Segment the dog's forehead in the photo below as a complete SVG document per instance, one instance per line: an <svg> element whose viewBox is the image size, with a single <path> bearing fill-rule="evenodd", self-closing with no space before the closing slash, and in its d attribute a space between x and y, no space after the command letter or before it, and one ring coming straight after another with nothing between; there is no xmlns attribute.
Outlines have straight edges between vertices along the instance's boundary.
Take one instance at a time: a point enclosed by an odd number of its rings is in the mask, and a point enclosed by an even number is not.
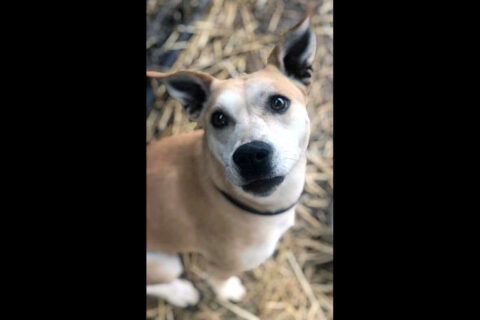
<svg viewBox="0 0 480 320"><path fill-rule="evenodd" d="M243 75L239 77L223 80L217 84L213 92L213 101L218 105L229 105L242 102L247 104L247 105L263 99L267 96L273 94L280 94L296 101L301 104L305 105L305 93L291 81L280 73L267 69L250 74Z"/></svg>
<svg viewBox="0 0 480 320"><path fill-rule="evenodd" d="M303 91L294 83L275 68L269 66L264 69L245 76L245 86L251 94L252 97L260 97L265 93L270 94L274 93L284 95L291 99L295 100L301 104L305 104L305 92Z"/></svg>
<svg viewBox="0 0 480 320"><path fill-rule="evenodd" d="M243 92L242 88L238 86L226 86L226 87L219 90L215 103L216 105L221 106L226 106L240 104L238 103L242 102Z"/></svg>
<svg viewBox="0 0 480 320"><path fill-rule="evenodd" d="M217 82L212 92L212 100L215 105L229 105L238 101L242 98L244 89L244 81L240 78L231 78L233 79L222 80Z"/></svg>

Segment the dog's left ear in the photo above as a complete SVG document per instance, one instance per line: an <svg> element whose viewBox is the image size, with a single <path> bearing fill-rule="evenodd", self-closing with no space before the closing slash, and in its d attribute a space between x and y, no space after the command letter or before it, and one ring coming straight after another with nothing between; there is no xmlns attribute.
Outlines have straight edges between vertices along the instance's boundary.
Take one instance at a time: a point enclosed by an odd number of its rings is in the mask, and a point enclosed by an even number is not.
<svg viewBox="0 0 480 320"><path fill-rule="evenodd" d="M316 45L316 38L311 23L311 12L306 17L284 35L284 36L276 46L268 58L267 63L274 65L287 76L302 83L307 86L310 84L312 68L312 63L315 55Z"/></svg>
<svg viewBox="0 0 480 320"><path fill-rule="evenodd" d="M165 85L170 95L180 102L192 121L197 120L208 101L210 97L210 91L211 85L215 78L212 76L204 72L188 70L184 70L173 73L164 73L152 71L147 71L147 77L160 79Z"/></svg>

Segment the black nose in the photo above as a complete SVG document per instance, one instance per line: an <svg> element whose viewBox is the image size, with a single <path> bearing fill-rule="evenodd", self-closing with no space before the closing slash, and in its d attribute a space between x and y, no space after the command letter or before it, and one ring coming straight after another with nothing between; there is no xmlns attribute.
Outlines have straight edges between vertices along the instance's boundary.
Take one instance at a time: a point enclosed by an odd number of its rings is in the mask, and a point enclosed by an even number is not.
<svg viewBox="0 0 480 320"><path fill-rule="evenodd" d="M264 178L271 170L272 147L267 143L260 141L253 141L240 146L233 155L233 160L238 167L241 175L247 180Z"/></svg>

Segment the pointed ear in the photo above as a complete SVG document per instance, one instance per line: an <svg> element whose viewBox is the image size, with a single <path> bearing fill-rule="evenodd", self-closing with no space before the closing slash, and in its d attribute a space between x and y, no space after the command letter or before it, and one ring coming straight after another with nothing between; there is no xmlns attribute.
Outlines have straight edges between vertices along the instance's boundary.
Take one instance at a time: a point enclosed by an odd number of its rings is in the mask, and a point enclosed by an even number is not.
<svg viewBox="0 0 480 320"><path fill-rule="evenodd" d="M287 76L302 83L307 86L310 84L312 67L312 63L315 55L316 45L316 39L310 20L311 12L297 24L297 25L287 32L273 50L266 63L274 65Z"/></svg>
<svg viewBox="0 0 480 320"><path fill-rule="evenodd" d="M197 71L185 70L172 73L164 73L152 71L147 71L147 77L160 79L165 85L169 94L181 103L192 121L197 120L210 97L210 91L211 85L215 78L206 73Z"/></svg>

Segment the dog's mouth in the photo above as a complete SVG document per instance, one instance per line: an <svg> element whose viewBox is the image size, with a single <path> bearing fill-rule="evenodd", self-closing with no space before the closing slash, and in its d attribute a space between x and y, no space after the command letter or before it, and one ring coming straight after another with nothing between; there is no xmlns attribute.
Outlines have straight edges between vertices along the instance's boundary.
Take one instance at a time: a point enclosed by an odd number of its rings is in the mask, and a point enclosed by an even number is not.
<svg viewBox="0 0 480 320"><path fill-rule="evenodd" d="M242 189L247 192L260 196L267 196L271 194L283 181L285 177L283 176L276 176L276 177L265 179L261 179L250 182L247 184L242 186Z"/></svg>

